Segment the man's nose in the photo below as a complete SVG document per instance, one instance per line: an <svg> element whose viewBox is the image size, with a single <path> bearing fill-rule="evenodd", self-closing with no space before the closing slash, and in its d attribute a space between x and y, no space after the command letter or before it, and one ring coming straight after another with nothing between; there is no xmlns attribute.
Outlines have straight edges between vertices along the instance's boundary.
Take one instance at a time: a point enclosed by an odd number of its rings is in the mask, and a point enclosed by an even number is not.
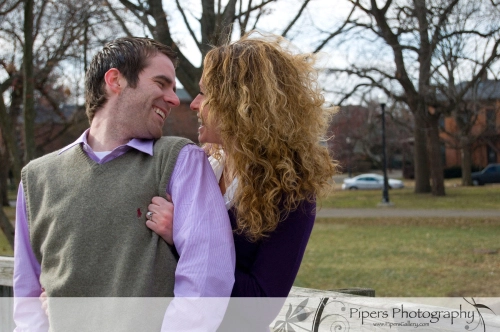
<svg viewBox="0 0 500 332"><path fill-rule="evenodd" d="M180 105L180 101L179 98L175 92L169 92L169 93L165 95L164 100L166 102L172 107L176 107Z"/></svg>

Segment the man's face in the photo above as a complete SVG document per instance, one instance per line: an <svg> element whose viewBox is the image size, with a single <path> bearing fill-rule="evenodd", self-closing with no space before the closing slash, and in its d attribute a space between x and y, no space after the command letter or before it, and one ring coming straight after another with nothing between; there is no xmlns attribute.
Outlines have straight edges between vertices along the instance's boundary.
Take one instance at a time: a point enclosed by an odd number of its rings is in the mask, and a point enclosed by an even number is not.
<svg viewBox="0 0 500 332"><path fill-rule="evenodd" d="M136 88L132 88L127 85L121 92L118 98L117 105L116 120L119 125L117 129L123 131L123 135L129 138L150 139L156 139L162 137L162 129L166 118L170 112L171 108L178 106L180 102L175 92L175 69L171 60L166 56L161 53L148 59L148 65L139 75L139 79Z"/></svg>

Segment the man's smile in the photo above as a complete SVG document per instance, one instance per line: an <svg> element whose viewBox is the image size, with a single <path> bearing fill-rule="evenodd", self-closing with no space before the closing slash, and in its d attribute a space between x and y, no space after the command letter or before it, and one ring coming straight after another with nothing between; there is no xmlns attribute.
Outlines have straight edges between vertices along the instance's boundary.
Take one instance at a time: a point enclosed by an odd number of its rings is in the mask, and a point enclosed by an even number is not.
<svg viewBox="0 0 500 332"><path fill-rule="evenodd" d="M153 106L153 109L155 113L161 116L164 121L167 116L167 112L157 107Z"/></svg>

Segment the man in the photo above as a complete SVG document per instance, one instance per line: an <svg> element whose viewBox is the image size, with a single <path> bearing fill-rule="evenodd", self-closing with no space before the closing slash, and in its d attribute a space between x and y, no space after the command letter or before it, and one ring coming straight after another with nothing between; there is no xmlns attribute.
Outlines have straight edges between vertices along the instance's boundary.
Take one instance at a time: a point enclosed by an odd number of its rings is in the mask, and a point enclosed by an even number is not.
<svg viewBox="0 0 500 332"><path fill-rule="evenodd" d="M69 146L31 162L23 169L17 207L15 249L14 290L16 298L14 316L18 331L29 331L46 328L47 320L38 303L19 301L24 297L38 297L44 288L50 300L61 297L229 297L234 280L234 246L227 212L212 170L203 151L186 140L178 138L161 138L164 121L172 108L180 104L175 92L175 53L165 46L146 38L120 38L106 45L93 59L86 77L86 106L91 128ZM171 195L175 209L173 235L176 251L147 227L154 228L154 219L147 213L151 197ZM190 319L189 307L184 307L174 300L169 306L164 316L162 330L180 330L179 320ZM207 326L196 326L202 330L214 330L219 322L212 318L223 314L224 306L211 311L212 321L197 317ZM151 219L146 227L146 214ZM56 319L51 317L52 330ZM49 301L49 314L53 311Z"/></svg>

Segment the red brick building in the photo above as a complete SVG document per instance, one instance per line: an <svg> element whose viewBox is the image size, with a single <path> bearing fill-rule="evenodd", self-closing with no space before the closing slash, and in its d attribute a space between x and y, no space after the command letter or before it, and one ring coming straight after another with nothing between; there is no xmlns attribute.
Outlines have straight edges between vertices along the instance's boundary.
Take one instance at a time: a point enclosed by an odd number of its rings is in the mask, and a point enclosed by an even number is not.
<svg viewBox="0 0 500 332"><path fill-rule="evenodd" d="M488 80L480 82L474 92L465 96L467 103L467 107L474 110L466 119L470 128L468 135L467 135L472 143L471 153L473 166L482 168L491 163L500 163L500 81ZM457 166L461 165L461 141L460 127L457 123L457 114L444 118L444 130L441 135L444 142L445 163L445 167Z"/></svg>
<svg viewBox="0 0 500 332"><path fill-rule="evenodd" d="M184 89L178 89L177 94L181 103L179 107L172 109L172 110L166 120L163 130L163 134L166 136L179 136L188 138L194 142L198 143L198 122L196 113L190 109L190 104L193 99Z"/></svg>
<svg viewBox="0 0 500 332"><path fill-rule="evenodd" d="M36 155L41 156L61 148L73 142L89 125L83 107L76 108L74 105L65 105L60 111L65 120L55 114L52 109L41 100L36 106L37 117L36 120L36 132L35 136L37 148ZM184 89L178 89L177 92L181 103L179 107L173 109L165 122L163 133L167 136L180 136L188 138L197 143L198 143L197 134L198 123L196 113L190 110L189 106L192 99ZM71 124L67 129L64 128ZM22 140L20 143L22 149Z"/></svg>
<svg viewBox="0 0 500 332"><path fill-rule="evenodd" d="M371 169L382 169L382 143L381 120L381 111L379 103L372 103L366 106L354 105L342 106L339 111L333 118L328 131L328 147L334 157L340 164L344 172L360 173L367 172ZM408 111L393 111L391 117L386 112L386 148L388 165L388 169L400 169L405 165L413 161L412 147L409 142L412 137L412 130L408 127L402 126L397 123L412 124L412 117Z"/></svg>

